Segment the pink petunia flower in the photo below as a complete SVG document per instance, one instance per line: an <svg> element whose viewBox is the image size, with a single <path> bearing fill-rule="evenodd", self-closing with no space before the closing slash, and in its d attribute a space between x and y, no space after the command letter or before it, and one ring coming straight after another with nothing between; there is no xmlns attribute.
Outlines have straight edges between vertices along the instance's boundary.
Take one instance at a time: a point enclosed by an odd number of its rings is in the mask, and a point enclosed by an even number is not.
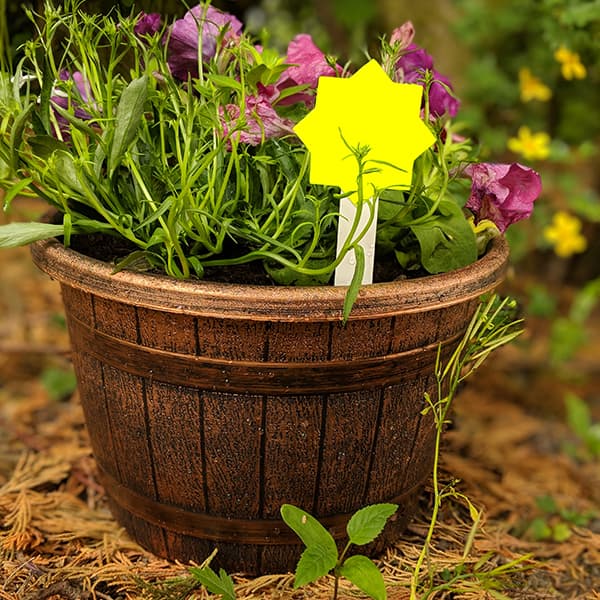
<svg viewBox="0 0 600 600"><path fill-rule="evenodd" d="M415 33L414 27L411 21L407 21L399 27L394 29L390 37L390 44L394 46L397 51L407 48L412 44Z"/></svg>
<svg viewBox="0 0 600 600"><path fill-rule="evenodd" d="M199 54L199 44L202 43L201 56L203 61L207 62L216 55L217 43L222 35L223 42L237 41L242 31L242 23L233 15L221 11L209 5L208 7L198 5L187 12L182 19L176 20L171 27L168 39L168 54L167 61L174 77L183 80L187 80L188 76L197 77L199 72L198 64Z"/></svg>
<svg viewBox="0 0 600 600"><path fill-rule="evenodd" d="M293 133L293 121L280 117L271 104L267 97L259 96L251 96L245 98L245 109L243 117L240 117L241 113L240 107L235 104L228 104L221 112L221 121L225 137L234 136L238 142L257 145L268 139L281 137Z"/></svg>
<svg viewBox="0 0 600 600"><path fill-rule="evenodd" d="M281 102L282 106L302 102L309 108L313 108L315 101L314 89L315 91L320 76L334 76L343 72L342 66L338 65L334 68L327 62L325 54L317 47L309 34L298 34L288 45L286 62L291 65L281 76L276 85L280 91L293 86L308 86L307 91L295 94L285 98Z"/></svg>
<svg viewBox="0 0 600 600"><path fill-rule="evenodd" d="M493 221L501 233L507 230L508 226L518 221L529 217L533 209L533 204L540 194L542 189L540 176L536 171L517 163L508 164L486 163L470 164L463 172L472 179L470 198L465 206L475 214L476 222L486 219Z"/></svg>

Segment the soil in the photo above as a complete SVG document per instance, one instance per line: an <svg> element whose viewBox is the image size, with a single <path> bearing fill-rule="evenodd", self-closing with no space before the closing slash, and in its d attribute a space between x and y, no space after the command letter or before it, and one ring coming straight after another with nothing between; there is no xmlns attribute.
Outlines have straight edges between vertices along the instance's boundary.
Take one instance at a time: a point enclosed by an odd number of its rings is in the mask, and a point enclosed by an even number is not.
<svg viewBox="0 0 600 600"><path fill-rule="evenodd" d="M455 403L452 422L443 441L441 481L454 484L459 495L445 500L423 572L424 589L431 589L428 598L600 599L600 457L593 455L566 422L564 395L572 392L585 401L595 422L600 421L600 314L596 310L588 324L588 341L571 361L558 366L548 364L548 321L527 318L526 331L517 342L498 351L461 391ZM70 356L58 285L34 268L27 249L3 250L0 286L0 600L174 598L209 598L189 577L187 566L163 561L143 550L113 521L97 478L77 395L70 387ZM431 488L425 489L419 510L404 539L378 560L391 600L408 599L410 579L431 518ZM291 573L252 579L233 573L238 598L331 598L332 580L327 578L300 590L293 590ZM530 279L527 274L512 275L505 288L518 296ZM342 583L340 597L361 598L355 587ZM562 285L555 291L567 302L574 291ZM474 526L466 497L481 514Z"/></svg>

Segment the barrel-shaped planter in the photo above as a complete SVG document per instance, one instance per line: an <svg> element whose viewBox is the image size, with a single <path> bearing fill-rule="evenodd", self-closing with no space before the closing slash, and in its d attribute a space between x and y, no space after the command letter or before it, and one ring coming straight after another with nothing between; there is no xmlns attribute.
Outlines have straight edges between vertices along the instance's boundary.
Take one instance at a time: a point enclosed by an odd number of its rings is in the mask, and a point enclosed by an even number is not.
<svg viewBox="0 0 600 600"><path fill-rule="evenodd" d="M200 563L218 546L214 564L231 572L270 573L293 569L303 548L294 533L281 521L279 508L288 502L313 513L342 543L348 516L365 505L380 502L398 502L401 508L384 533L380 544L393 543L412 516L420 489L431 474L435 428L431 415L422 415L425 391L435 395L434 365L440 343L446 357L461 338L477 306L480 295L496 287L504 274L508 256L507 242L498 237L482 260L454 273L363 287L347 324L341 322L345 289L331 286L290 288L179 281L162 276L129 272L112 273L111 266L67 249L55 240L34 243L32 250L36 265L61 283L80 395L98 470L114 515L136 541L159 556Z"/></svg>

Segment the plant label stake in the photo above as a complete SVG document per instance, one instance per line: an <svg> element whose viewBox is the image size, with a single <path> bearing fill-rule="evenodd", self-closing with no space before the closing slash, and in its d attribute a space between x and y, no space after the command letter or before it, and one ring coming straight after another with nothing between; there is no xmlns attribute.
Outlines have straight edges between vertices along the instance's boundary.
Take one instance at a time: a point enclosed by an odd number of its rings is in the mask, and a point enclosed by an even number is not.
<svg viewBox="0 0 600 600"><path fill-rule="evenodd" d="M414 160L434 143L435 137L419 116L423 89L419 84L394 83L375 60L371 60L350 77L320 77L317 88L315 108L294 127L294 131L306 145L311 154L310 183L339 186L344 191L353 190L353 194L341 200L337 250L339 254L350 242L362 246L365 259L363 283L372 283L377 215L378 190L393 188L406 189L410 186ZM351 249L336 270L335 285L349 285L356 267L356 257ZM363 198L361 215L356 214L359 195ZM364 232L371 210L375 211L369 229ZM364 171L360 175L358 155L363 158ZM348 240L348 234L353 231L353 239ZM358 224L353 223L358 216Z"/></svg>
<svg viewBox="0 0 600 600"><path fill-rule="evenodd" d="M357 217L358 206L348 197L342 197L340 201L339 217L337 241L337 255L339 256L346 244L354 241L362 247L365 259L364 269L362 279L363 284L372 283L373 275L378 205L378 197L373 197L363 203L361 212L358 218L358 226L355 235L362 233L369 223L368 228L360 240L349 239L352 233L352 225ZM356 266L356 258L354 248L345 254L335 271L334 285L339 286L350 285ZM371 212L373 215L370 224Z"/></svg>

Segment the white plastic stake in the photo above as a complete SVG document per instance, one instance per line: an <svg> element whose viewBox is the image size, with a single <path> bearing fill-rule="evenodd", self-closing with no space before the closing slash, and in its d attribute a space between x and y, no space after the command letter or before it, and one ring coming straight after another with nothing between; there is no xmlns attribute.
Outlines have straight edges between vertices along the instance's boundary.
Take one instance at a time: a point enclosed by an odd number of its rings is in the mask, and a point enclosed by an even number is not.
<svg viewBox="0 0 600 600"><path fill-rule="evenodd" d="M356 237L365 229L371 215L371 211L374 211L373 218L368 230L358 243L364 249L365 265L362 283L369 284L373 282L373 275L378 205L378 198L370 199L363 203L358 226L355 232ZM350 234L350 230L354 221L358 206L347 197L343 197L340 202L340 214L338 226L337 253L339 255ZM353 277L356 265L354 250L350 250L335 270L334 285L339 286L346 286L350 284Z"/></svg>

